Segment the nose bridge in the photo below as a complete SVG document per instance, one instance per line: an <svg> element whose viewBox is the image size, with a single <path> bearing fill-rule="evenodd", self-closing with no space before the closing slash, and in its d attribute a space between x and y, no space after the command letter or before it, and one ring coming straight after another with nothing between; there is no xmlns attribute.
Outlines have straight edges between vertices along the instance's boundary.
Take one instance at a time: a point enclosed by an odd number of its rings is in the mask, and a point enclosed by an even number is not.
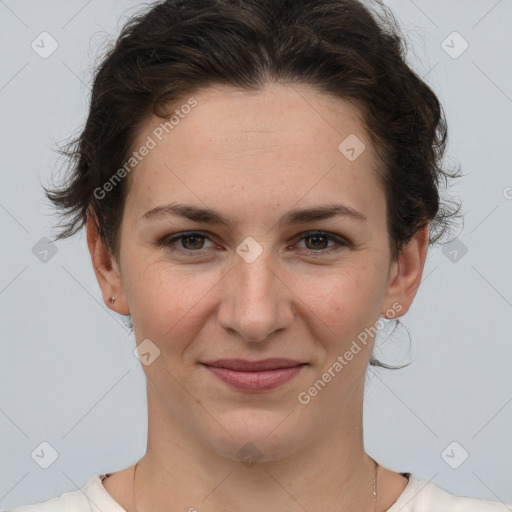
<svg viewBox="0 0 512 512"><path fill-rule="evenodd" d="M260 250L248 240L248 243L242 242L238 248L233 263L234 267L227 280L218 317L219 324L225 329L232 332L236 331L245 341L262 341L269 337L273 332L286 326L292 317L287 294L288 288L284 286L277 273L273 269L273 256L269 248ZM254 250L260 253L254 259Z"/></svg>

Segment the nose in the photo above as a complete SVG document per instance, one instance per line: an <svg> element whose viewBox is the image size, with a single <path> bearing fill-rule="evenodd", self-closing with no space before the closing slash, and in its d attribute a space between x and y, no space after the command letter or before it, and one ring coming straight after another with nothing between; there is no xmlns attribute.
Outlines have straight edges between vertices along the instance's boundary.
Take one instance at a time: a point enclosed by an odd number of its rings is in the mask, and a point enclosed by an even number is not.
<svg viewBox="0 0 512 512"><path fill-rule="evenodd" d="M290 325L294 317L293 308L293 293L290 289L284 272L276 270L279 266L272 263L272 256L267 249L256 260L249 263L239 256L235 255L234 267L226 277L217 318L219 325L230 334L236 334L246 342L262 342L278 331L283 330Z"/></svg>

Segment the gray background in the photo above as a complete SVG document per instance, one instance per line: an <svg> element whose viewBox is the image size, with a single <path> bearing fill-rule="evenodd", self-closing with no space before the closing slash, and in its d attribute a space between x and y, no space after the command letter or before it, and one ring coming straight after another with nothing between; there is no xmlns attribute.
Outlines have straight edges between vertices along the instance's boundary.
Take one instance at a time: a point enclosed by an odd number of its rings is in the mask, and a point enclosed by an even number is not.
<svg viewBox="0 0 512 512"><path fill-rule="evenodd" d="M127 326L102 303L83 235L46 247L39 239L49 235L53 216L40 188L53 174L58 180L58 157L52 148L80 128L87 110L92 65L122 24L141 5L138 1L60 0L0 0L0 45L1 171L0 214L2 241L0 276L0 340L0 509L45 500L81 486L94 474L117 470L132 464L144 454L146 439L145 379L139 362L132 353L136 343ZM366 450L381 463L397 471L409 471L454 493L512 503L512 396L510 319L512 315L512 176L510 158L512 106L511 37L512 0L446 1L394 0L389 2L409 36L411 65L434 87L444 105L450 127L449 162L460 164L466 175L451 192L464 203L465 223L457 244L430 251L421 288L410 312L402 319L410 334L411 341L402 329L389 341L381 336L376 356L394 364L414 360L404 371L369 370L364 414ZM30 45L45 30L59 43L56 51L44 60ZM45 457L30 456L43 441L52 445L59 457L45 470L39 464L50 463L51 450L43 447ZM51 40L45 39L45 50L51 49ZM470 455L463 463L464 450Z"/></svg>

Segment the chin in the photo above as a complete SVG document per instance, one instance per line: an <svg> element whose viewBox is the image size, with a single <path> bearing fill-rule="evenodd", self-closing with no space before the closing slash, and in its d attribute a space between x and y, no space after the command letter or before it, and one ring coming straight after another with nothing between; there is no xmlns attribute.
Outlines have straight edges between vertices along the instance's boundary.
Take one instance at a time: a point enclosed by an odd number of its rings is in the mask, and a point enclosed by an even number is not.
<svg viewBox="0 0 512 512"><path fill-rule="evenodd" d="M219 455L234 461L240 461L248 467L257 462L269 462L281 459L293 454L301 449L299 426L295 424L294 415L288 410L269 411L265 410L244 410L230 411L228 415L219 418L219 423L227 429L225 431L220 425L216 431L218 435L213 437L209 436L206 442L210 449Z"/></svg>

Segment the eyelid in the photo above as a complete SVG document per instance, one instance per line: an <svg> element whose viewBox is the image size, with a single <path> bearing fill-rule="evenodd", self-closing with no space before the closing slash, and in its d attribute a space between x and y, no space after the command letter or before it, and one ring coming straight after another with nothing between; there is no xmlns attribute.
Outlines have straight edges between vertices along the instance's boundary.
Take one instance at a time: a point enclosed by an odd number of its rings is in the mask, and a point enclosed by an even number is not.
<svg viewBox="0 0 512 512"><path fill-rule="evenodd" d="M188 250L180 248L170 249L168 248L176 242L183 238L196 235L204 238L214 243L212 239L212 234L207 231L197 230L191 230L189 231L180 232L173 234L165 236L157 242L157 245L171 250L181 251L182 252L200 254L206 250L204 249L200 249L196 251Z"/></svg>
<svg viewBox="0 0 512 512"><path fill-rule="evenodd" d="M322 249L317 250L309 249L305 249L308 255L318 256L319 257L332 254L348 247L353 247L352 243L342 236L328 231L316 230L307 230L297 234L294 238L295 244L309 237L318 236L322 236L333 242L337 245ZM172 248L176 242L183 238L196 235L204 238L215 244L212 238L212 234L207 231L201 230L191 230L167 235L158 241L157 245L171 251L175 251L187 254L191 256L199 256L207 252L210 248L194 250L189 250L181 248Z"/></svg>

